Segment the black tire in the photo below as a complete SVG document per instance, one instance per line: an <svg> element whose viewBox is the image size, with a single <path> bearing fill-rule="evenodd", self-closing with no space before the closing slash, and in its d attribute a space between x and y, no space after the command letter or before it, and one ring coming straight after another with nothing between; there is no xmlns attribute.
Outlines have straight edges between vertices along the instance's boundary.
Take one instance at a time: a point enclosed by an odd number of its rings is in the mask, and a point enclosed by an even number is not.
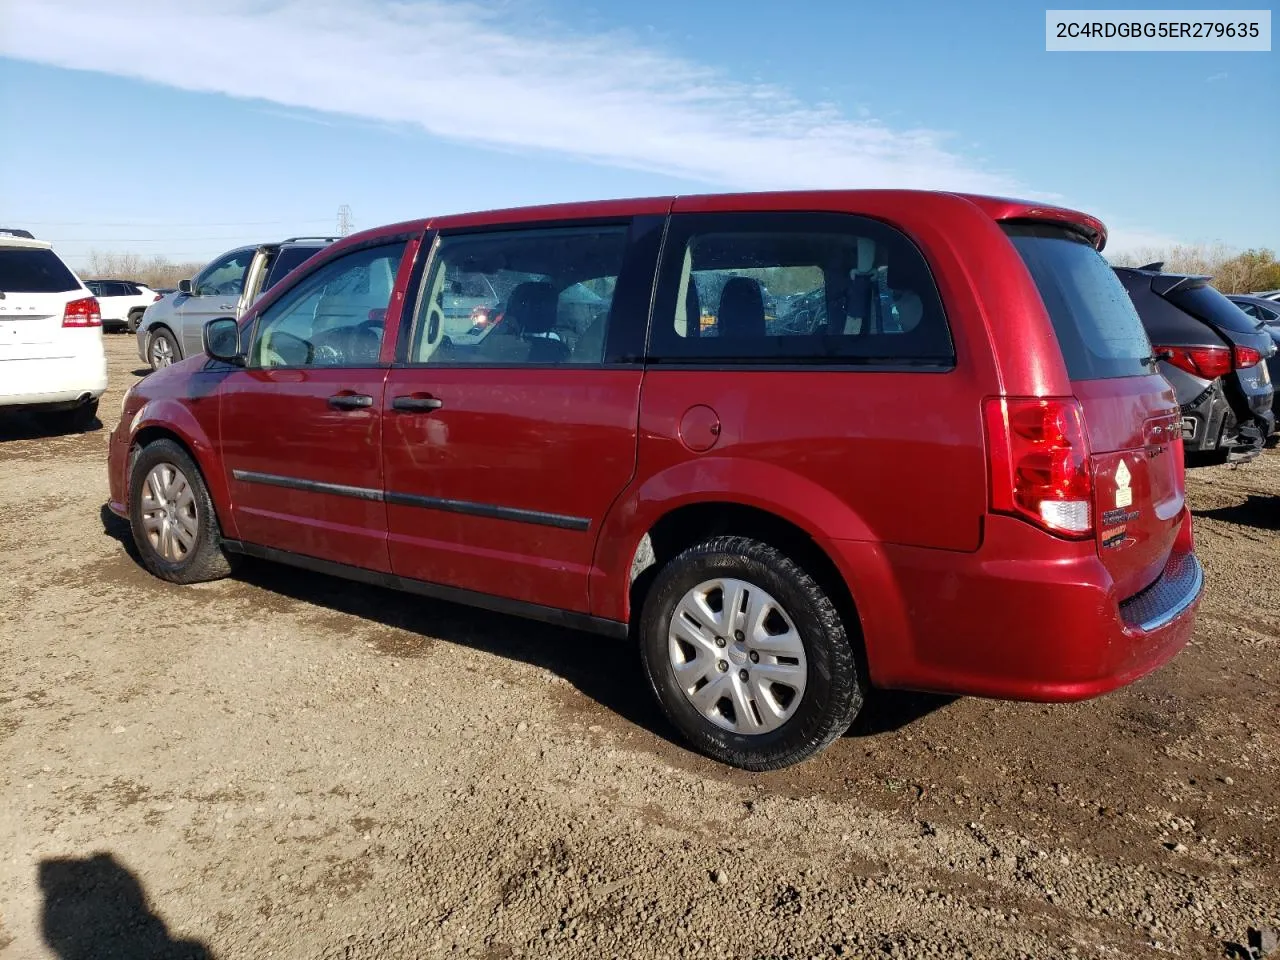
<svg viewBox="0 0 1280 960"><path fill-rule="evenodd" d="M129 313L126 322L126 329L129 334L136 334L137 328L144 312L143 310L134 310Z"/></svg>
<svg viewBox="0 0 1280 960"><path fill-rule="evenodd" d="M80 433L86 432L97 424L98 399L94 398L71 409L46 412L38 415L38 419L47 430L61 434Z"/></svg>
<svg viewBox="0 0 1280 960"><path fill-rule="evenodd" d="M171 358L170 363L175 363L182 359L181 353L175 337L167 327L158 327L151 334L148 340L147 351L147 360L153 371L163 368L157 365L157 343L162 342L167 344Z"/></svg>
<svg viewBox="0 0 1280 960"><path fill-rule="evenodd" d="M748 538L725 536L694 545L668 562L657 574L641 611L640 638L642 660L653 690L665 715L696 749L723 763L753 771L780 769L812 756L846 731L862 706L865 690L853 644L836 607L812 576L776 548ZM786 608L804 647L807 678L799 706L782 725L766 733L742 734L727 730L705 718L679 686L668 652L670 622L680 600L698 584L717 577L732 577L761 587Z"/></svg>
<svg viewBox="0 0 1280 960"><path fill-rule="evenodd" d="M165 438L146 445L134 458L129 475L129 518L134 541L144 565L155 576L174 583L189 584L225 578L231 571L231 563L222 549L222 538L216 512L199 468L187 452L176 442ZM175 560L165 557L148 535L143 522L143 494L148 474L160 464L169 464L177 468L185 477L193 495L197 532L192 546L182 558Z"/></svg>

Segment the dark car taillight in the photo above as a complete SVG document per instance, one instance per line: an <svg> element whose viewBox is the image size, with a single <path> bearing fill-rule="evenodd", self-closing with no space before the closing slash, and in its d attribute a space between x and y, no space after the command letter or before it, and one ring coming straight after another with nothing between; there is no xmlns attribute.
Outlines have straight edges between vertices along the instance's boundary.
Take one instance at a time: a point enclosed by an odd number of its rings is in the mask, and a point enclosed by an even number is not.
<svg viewBox="0 0 1280 960"><path fill-rule="evenodd" d="M1022 516L1055 534L1077 537L1090 536L1093 530L1090 458L1081 405L1073 398L994 398L986 400L985 415L991 461L991 504L994 511Z"/></svg>
<svg viewBox="0 0 1280 960"><path fill-rule="evenodd" d="M79 328L101 326L100 305L95 297L88 297L68 302L65 307L61 325L65 328Z"/></svg>
<svg viewBox="0 0 1280 960"><path fill-rule="evenodd" d="M1158 346L1154 348L1157 355L1164 354L1163 358L1172 365L1192 375L1211 380L1229 374L1234 367L1232 353L1227 347L1211 346L1200 347Z"/></svg>
<svg viewBox="0 0 1280 960"><path fill-rule="evenodd" d="M1255 365L1261 362L1263 358L1262 353L1257 349L1250 347L1235 345L1233 348L1233 354L1234 364L1237 369L1244 369Z"/></svg>

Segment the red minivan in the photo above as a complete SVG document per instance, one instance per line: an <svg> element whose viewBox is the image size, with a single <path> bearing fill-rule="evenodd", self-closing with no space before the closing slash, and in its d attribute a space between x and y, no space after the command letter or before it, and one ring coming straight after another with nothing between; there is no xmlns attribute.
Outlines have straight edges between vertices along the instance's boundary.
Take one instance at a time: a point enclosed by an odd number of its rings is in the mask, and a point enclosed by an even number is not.
<svg viewBox="0 0 1280 960"><path fill-rule="evenodd" d="M669 720L702 752L745 769L779 768L813 754L850 726L869 685L1043 701L1088 698L1131 681L1170 659L1189 637L1203 582L1186 507L1178 410L1129 298L1102 256L1105 227L1084 213L1009 199L910 191L842 191L663 198L528 208L406 222L350 236L306 262L237 320L216 318L205 329L206 354L153 373L131 388L109 447L111 510L128 519L145 565L159 577L184 584L226 575L238 553L639 641L646 676Z"/></svg>

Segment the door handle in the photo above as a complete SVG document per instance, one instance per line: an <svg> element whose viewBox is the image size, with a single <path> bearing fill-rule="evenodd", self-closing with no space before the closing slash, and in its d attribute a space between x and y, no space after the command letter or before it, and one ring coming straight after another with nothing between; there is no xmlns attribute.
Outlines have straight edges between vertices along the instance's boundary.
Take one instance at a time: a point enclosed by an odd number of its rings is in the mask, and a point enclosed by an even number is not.
<svg viewBox="0 0 1280 960"><path fill-rule="evenodd" d="M410 412L429 412L443 407L443 401L437 398L428 396L424 397L412 396L398 396L393 399L392 408L399 411Z"/></svg>
<svg viewBox="0 0 1280 960"><path fill-rule="evenodd" d="M332 407L343 410L353 410L371 407L374 399L368 395L344 393L329 397L327 402Z"/></svg>

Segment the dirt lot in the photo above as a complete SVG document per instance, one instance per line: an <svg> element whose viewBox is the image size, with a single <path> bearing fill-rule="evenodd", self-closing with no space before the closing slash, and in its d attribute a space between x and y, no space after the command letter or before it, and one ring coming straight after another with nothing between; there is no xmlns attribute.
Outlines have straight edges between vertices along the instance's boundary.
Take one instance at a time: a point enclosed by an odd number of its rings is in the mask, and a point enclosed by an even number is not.
<svg viewBox="0 0 1280 960"><path fill-rule="evenodd" d="M0 957L316 957L962 957L1229 956L1251 927L1280 927L1280 450L1243 469L1202 468L1188 479L1210 585L1194 643L1165 669L1126 690L1086 704L1048 706L887 694L875 697L853 731L815 762L773 775L746 775L703 760L674 743L643 690L636 656L626 645L273 567L250 564L234 580L181 589L149 577L128 554L126 527L105 513L105 431L51 439L14 424L0 427L0 910ZM109 428L137 365L131 337L110 336L112 386L100 413Z"/></svg>

